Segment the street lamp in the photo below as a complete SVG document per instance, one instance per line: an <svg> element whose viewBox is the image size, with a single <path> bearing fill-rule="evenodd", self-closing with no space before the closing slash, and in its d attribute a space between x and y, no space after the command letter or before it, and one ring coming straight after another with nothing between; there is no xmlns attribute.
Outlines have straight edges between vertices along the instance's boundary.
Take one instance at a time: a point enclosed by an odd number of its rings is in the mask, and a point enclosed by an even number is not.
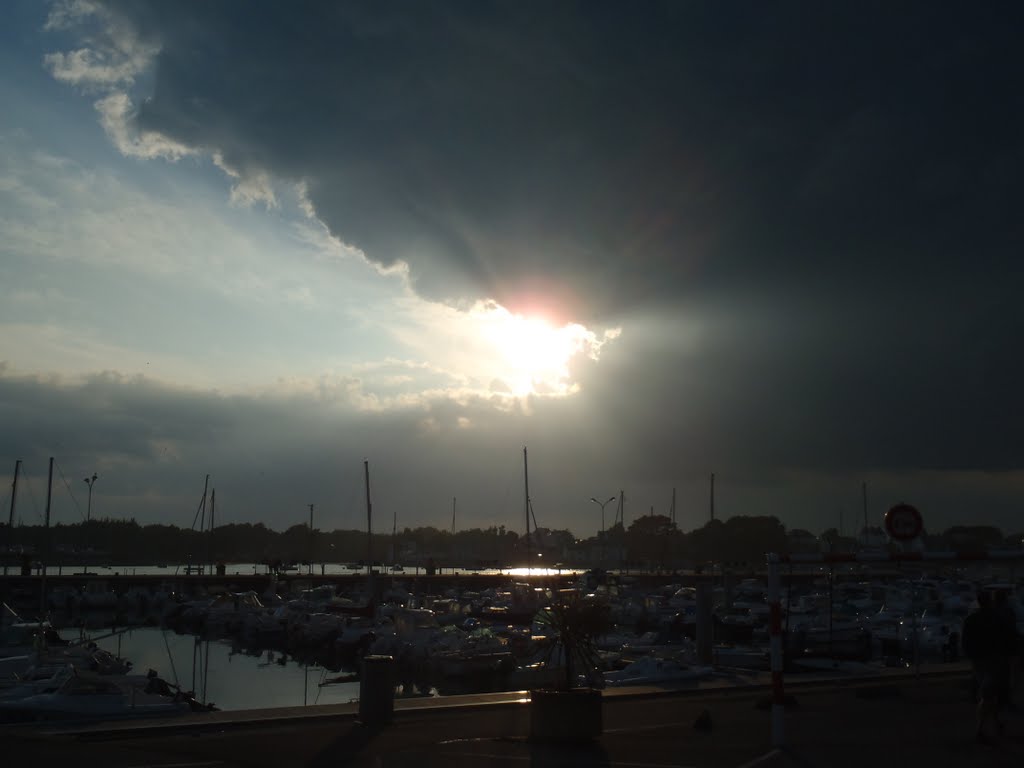
<svg viewBox="0 0 1024 768"><path fill-rule="evenodd" d="M605 556L606 539L605 530L605 509L606 505L615 500L615 495L602 502L592 496L590 500L600 506L602 518L601 537L601 541L602 545L601 552L602 567L603 567Z"/></svg>
<svg viewBox="0 0 1024 768"><path fill-rule="evenodd" d="M617 498L613 496L602 502L591 496L591 501L600 506L602 515L602 526L601 530L602 534L602 539L604 538L605 530L605 506Z"/></svg>
<svg viewBox="0 0 1024 768"><path fill-rule="evenodd" d="M93 486L98 477L95 472L91 477L84 478L84 482L88 485L88 489L87 518L86 522L88 523L91 519L91 502Z"/></svg>

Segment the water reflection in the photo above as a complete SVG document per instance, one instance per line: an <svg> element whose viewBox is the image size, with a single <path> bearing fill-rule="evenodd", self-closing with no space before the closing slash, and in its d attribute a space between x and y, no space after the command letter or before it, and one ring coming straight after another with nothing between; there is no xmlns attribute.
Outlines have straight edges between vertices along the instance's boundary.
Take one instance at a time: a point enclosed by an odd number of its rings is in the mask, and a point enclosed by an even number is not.
<svg viewBox="0 0 1024 768"><path fill-rule="evenodd" d="M67 576L85 573L96 576L129 576L142 575L175 578L187 576L187 566L163 565L147 565L89 566L83 571L82 566L48 565L46 571L48 575ZM557 576L583 573L585 569L573 568L549 567L477 568L445 566L437 569L440 575L456 575ZM321 564L317 563L311 574L306 566L282 571L282 575L293 576L353 575L366 574L366 567L346 564ZM225 569L225 576L246 576L269 575L270 571L265 564L247 563L228 563ZM401 578L427 574L424 568L411 566L407 568L383 566L374 568L374 573ZM35 565L32 570L33 575L39 575L40 567ZM212 574L213 569L206 567L204 571Z"/></svg>
<svg viewBox="0 0 1024 768"><path fill-rule="evenodd" d="M98 646L131 661L137 673L153 668L163 678L195 693L223 710L234 710L307 705L348 703L358 698L359 684L338 672L273 651L249 651L228 641L206 640L154 627L141 627L110 633L92 631L88 633ZM62 638L78 641L82 633L78 627L61 630Z"/></svg>

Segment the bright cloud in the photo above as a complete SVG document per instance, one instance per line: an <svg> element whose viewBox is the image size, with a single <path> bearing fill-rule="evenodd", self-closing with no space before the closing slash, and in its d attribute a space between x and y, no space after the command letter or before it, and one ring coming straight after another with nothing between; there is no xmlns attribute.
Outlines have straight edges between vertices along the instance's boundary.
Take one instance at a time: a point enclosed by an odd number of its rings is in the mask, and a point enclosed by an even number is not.
<svg viewBox="0 0 1024 768"><path fill-rule="evenodd" d="M125 156L146 159L162 158L173 162L185 156L197 154L197 151L156 131L138 129L133 119L133 106L130 98L126 92L114 92L95 102L95 107L100 117L100 123L113 144Z"/></svg>
<svg viewBox="0 0 1024 768"><path fill-rule="evenodd" d="M513 395L548 394L563 396L574 393L578 387L571 379L569 364L574 357L581 354L597 361L603 346L621 333L621 329L608 330L601 336L578 323L569 323L556 328L541 318L516 315L493 302L477 302L467 314L467 322L478 327L474 329L487 351L481 350L481 366L487 369L489 375L505 384Z"/></svg>

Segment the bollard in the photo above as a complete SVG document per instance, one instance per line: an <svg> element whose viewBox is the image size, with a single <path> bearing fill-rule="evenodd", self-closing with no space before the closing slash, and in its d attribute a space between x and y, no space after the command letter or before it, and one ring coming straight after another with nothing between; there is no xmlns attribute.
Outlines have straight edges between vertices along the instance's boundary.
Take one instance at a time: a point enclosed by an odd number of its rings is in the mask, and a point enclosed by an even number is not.
<svg viewBox="0 0 1024 768"><path fill-rule="evenodd" d="M391 655L368 655L363 658L360 682L359 719L365 726L380 726L391 722L394 709L395 663Z"/></svg>

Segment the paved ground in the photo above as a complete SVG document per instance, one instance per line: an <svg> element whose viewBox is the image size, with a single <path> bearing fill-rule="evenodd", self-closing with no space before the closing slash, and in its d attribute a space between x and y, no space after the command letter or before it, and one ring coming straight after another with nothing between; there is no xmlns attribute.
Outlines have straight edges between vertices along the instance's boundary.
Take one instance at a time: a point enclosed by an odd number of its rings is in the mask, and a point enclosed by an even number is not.
<svg viewBox="0 0 1024 768"><path fill-rule="evenodd" d="M103 765L107 768L199 768L317 766L354 766L372 768L460 768L540 766L546 768L747 768L776 766L884 768L888 766L1024 766L1024 715L1009 715L1005 734L995 745L977 745L973 738L973 705L965 676L914 679L908 677L862 683L822 684L790 688L795 703L786 713L787 748L773 750L765 689L729 690L704 689L681 693L607 696L604 705L605 734L590 747L557 747L529 742L529 707L515 696L465 699L467 706L452 708L434 706L397 711L393 724L373 730L357 723L351 708L308 708L301 713L270 713L252 721L226 716L197 726L184 724L43 734L10 729L0 732L5 765ZM692 726L704 710L710 714L711 730L703 733Z"/></svg>

